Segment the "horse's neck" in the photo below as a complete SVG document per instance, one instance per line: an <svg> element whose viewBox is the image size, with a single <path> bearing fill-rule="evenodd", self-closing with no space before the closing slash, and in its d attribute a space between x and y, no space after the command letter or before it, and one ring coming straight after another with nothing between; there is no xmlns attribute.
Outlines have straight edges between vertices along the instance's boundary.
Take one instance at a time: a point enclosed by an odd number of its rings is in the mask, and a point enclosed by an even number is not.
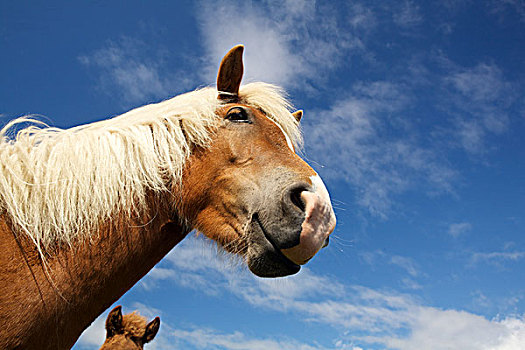
<svg viewBox="0 0 525 350"><path fill-rule="evenodd" d="M5 218L0 215L0 348L49 348L55 349L70 348L84 329L101 313L129 289L184 237L187 232L182 226L157 217L145 226L134 226L127 224L113 225L106 230L102 230L89 241L79 245L60 249L43 264L34 245L25 237L16 237Z"/></svg>

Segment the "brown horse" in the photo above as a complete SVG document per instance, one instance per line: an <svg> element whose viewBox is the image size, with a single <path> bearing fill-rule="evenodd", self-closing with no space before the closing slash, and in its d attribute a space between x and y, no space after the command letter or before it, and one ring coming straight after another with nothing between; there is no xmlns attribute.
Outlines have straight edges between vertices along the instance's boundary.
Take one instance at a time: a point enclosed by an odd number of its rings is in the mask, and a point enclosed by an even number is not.
<svg viewBox="0 0 525 350"><path fill-rule="evenodd" d="M20 130L14 140L4 135L20 120L8 124L0 134L0 349L66 349L73 345L81 333L91 322L129 289L194 228L215 241L224 249L242 257L251 271L258 276L273 277L294 274L325 245L335 226L335 218L328 193L320 178L294 151L302 142L298 126L302 111L293 113L281 90L271 84L253 83L240 87L243 71L242 46L236 46L226 54L219 68L216 88L207 88L184 94L163 102L138 108L115 118L66 130L30 127Z"/></svg>
<svg viewBox="0 0 525 350"><path fill-rule="evenodd" d="M148 324L146 318L134 312L130 314L122 315L121 306L119 305L110 312L106 320L106 339L100 350L142 350L145 344L153 340L159 330L161 318L157 317Z"/></svg>

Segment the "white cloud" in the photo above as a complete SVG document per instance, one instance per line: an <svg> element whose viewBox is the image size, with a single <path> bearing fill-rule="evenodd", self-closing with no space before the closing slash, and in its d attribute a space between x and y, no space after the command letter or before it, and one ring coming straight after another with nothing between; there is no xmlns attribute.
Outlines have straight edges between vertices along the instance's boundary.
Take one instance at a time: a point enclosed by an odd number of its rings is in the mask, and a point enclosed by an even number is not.
<svg viewBox="0 0 525 350"><path fill-rule="evenodd" d="M155 308L149 306L139 302L134 302L129 308L127 307L123 310L124 314L127 314L135 311L149 320L151 320L162 315L162 310Z"/></svg>
<svg viewBox="0 0 525 350"><path fill-rule="evenodd" d="M97 318L81 335L75 346L81 349L99 349L104 342L106 337L105 326L105 322L108 314L110 310L107 310Z"/></svg>
<svg viewBox="0 0 525 350"><path fill-rule="evenodd" d="M237 257L217 250L215 243L200 237L188 237L165 257L171 268L162 267L160 275L154 271L160 267L155 267L140 283L145 283L148 288L156 285L155 281L168 279L184 287L194 289L212 295L218 295L226 291L233 292L254 304L262 303L266 298L277 300L293 299L299 297L317 297L329 295L335 296L344 294L344 287L326 277L314 275L307 268L303 268L298 275L274 279L265 279L257 278L250 273ZM252 297L250 290L258 291ZM227 286L226 290L214 286Z"/></svg>
<svg viewBox="0 0 525 350"><path fill-rule="evenodd" d="M361 3L357 2L353 2L349 10L349 14L348 23L355 29L361 32L368 33L376 27L377 23L376 16L372 10Z"/></svg>
<svg viewBox="0 0 525 350"><path fill-rule="evenodd" d="M391 209L393 195L417 188L423 188L427 193L452 192L452 183L456 174L434 150L420 146L417 139L418 135L413 129L407 119L402 116L403 110L410 100L406 85L389 82L379 81L366 84L356 84L352 93L336 102L329 110L312 111L318 118L305 118L306 149L317 162L323 164L322 175L326 177L346 180L356 188L356 201L373 214L386 217Z"/></svg>
<svg viewBox="0 0 525 350"><path fill-rule="evenodd" d="M487 309L492 306L492 302L482 291L478 290L477 290L471 293L472 300L472 303L475 307L483 309Z"/></svg>
<svg viewBox="0 0 525 350"><path fill-rule="evenodd" d="M489 8L489 12L499 15L503 20L508 20L508 16L508 12L515 12L519 17L523 21L525 21L525 3L521 0L488 0Z"/></svg>
<svg viewBox="0 0 525 350"><path fill-rule="evenodd" d="M250 337L240 332L236 332L228 334L222 333L216 330L207 328L199 328L190 330L176 329L171 333L175 338L176 343L175 348L181 345L185 345L200 349L249 350L270 350L291 349L306 350L325 349L327 348L312 344L305 344L293 339L276 339L268 337L262 338Z"/></svg>
<svg viewBox="0 0 525 350"><path fill-rule="evenodd" d="M455 238L456 238L466 233L472 229L472 225L470 223L466 222L461 222L459 223L453 223L449 225L448 234Z"/></svg>
<svg viewBox="0 0 525 350"><path fill-rule="evenodd" d="M228 293L237 297L255 307L286 313L290 317L294 315L303 322L322 323L342 332L341 339L334 341L335 348L346 349L361 348L366 349L368 345L381 344L389 349L464 350L475 349L499 350L518 349L525 340L525 318L513 317L490 319L460 310L445 310L423 305L416 297L391 291L380 291L358 285L344 285L328 276L317 275L304 268L298 275L274 280L260 279L247 273L241 273L232 266L228 269L217 263L213 249L203 249L202 243L191 239L183 241L170 255L167 264L175 273L172 282L186 288L199 289L179 281L178 276L191 266L191 272L209 283L209 287L218 290L218 294ZM216 330L200 329L174 329L175 337L186 344L198 348L239 349L264 347L271 348L298 348L310 346L314 349L317 345L309 345L288 339L273 339L249 337L240 333L223 334ZM411 272L413 267L403 259L392 259Z"/></svg>
<svg viewBox="0 0 525 350"><path fill-rule="evenodd" d="M401 280L402 286L406 289L416 290L423 289L423 286L411 278L402 278Z"/></svg>
<svg viewBox="0 0 525 350"><path fill-rule="evenodd" d="M127 37L122 37L117 40L109 41L106 45L95 51L78 57L79 62L92 70L98 83L97 88L112 96L117 96L122 104L141 104L154 101L172 96L178 92L183 91L192 85L192 71L185 72L185 76L177 76L172 74L166 65L163 50L150 43Z"/></svg>
<svg viewBox="0 0 525 350"><path fill-rule="evenodd" d="M235 45L243 43L246 47L244 60L246 69L245 81L261 80L285 86L293 86L304 82L309 79L320 81L324 80L324 75L340 64L347 61L352 54L363 52L364 48L359 36L351 31L358 31L362 34L374 26L370 23L373 17L363 6L340 9L327 3L321 4L314 1L297 1L290 0L282 2L265 1L261 3L237 1L204 2L200 4L200 24L210 67L206 72L206 80L215 79L217 64L226 52ZM342 23L351 23L352 28L341 30Z"/></svg>
<svg viewBox="0 0 525 350"><path fill-rule="evenodd" d="M417 277L419 274L418 268L416 267L416 263L411 258L398 255L394 255L388 254L381 250L377 250L372 252L360 252L359 255L366 263L373 266L379 263L384 263L394 265L399 267L402 269L412 277Z"/></svg>
<svg viewBox="0 0 525 350"><path fill-rule="evenodd" d="M394 8L393 17L394 23L403 28L411 28L417 26L424 20L420 12L419 6L412 1L409 0L405 0L398 8Z"/></svg>
<svg viewBox="0 0 525 350"><path fill-rule="evenodd" d="M402 268L413 277L415 277L419 274L417 269L413 260L407 257L400 256L396 255L395 255L390 258L390 263L398 266Z"/></svg>
<svg viewBox="0 0 525 350"><path fill-rule="evenodd" d="M479 262L483 262L495 264L500 264L506 261L517 261L525 258L525 251L504 251L500 252L476 252L472 254L471 259L471 263L475 264Z"/></svg>
<svg viewBox="0 0 525 350"><path fill-rule="evenodd" d="M457 11L463 8L467 5L473 1L471 0L444 0L440 2L443 5L448 9L453 11Z"/></svg>
<svg viewBox="0 0 525 350"><path fill-rule="evenodd" d="M484 63L482 63L472 68L463 69L453 74L447 78L456 89L464 96L475 102L481 103L492 102L496 102L507 89L508 87L503 79L501 70L497 66Z"/></svg>
<svg viewBox="0 0 525 350"><path fill-rule="evenodd" d="M446 76L444 80L449 93L450 103L456 108L449 111L455 116L454 121L456 129L455 134L461 146L469 153L473 155L479 155L487 152L487 138L492 135L500 135L507 131L510 123L510 118L507 109L515 99L515 94L512 88L512 84L506 80L501 69L494 64L481 63L476 66L469 68L463 68L452 65L453 72Z"/></svg>
<svg viewBox="0 0 525 350"><path fill-rule="evenodd" d="M363 337L368 341L383 344L392 349L414 350L418 349L439 350L511 350L520 350L525 342L525 320L521 318L509 318L501 320L488 320L482 317L463 311L447 310L425 307L421 307L413 310L413 317L411 321L410 334L406 337L389 336L369 337Z"/></svg>

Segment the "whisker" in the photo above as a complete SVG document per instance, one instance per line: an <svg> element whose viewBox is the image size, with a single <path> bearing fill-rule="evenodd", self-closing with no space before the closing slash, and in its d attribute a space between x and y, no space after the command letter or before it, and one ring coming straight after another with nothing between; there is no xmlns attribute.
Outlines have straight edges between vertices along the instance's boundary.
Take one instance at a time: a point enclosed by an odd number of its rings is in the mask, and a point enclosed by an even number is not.
<svg viewBox="0 0 525 350"><path fill-rule="evenodd" d="M340 237L340 236L332 234L329 238L334 240L334 243L342 245L346 247L353 247L354 245L354 241L352 240L348 240Z"/></svg>

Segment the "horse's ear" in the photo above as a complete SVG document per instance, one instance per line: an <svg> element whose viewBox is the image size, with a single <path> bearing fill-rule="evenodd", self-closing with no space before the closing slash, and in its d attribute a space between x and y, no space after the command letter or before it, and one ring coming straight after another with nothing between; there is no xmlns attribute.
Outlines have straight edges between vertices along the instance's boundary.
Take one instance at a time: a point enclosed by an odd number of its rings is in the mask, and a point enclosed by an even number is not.
<svg viewBox="0 0 525 350"><path fill-rule="evenodd" d="M160 325L160 318L157 316L154 320L147 324L144 336L143 337L144 343L147 343L154 339L159 329Z"/></svg>
<svg viewBox="0 0 525 350"><path fill-rule="evenodd" d="M298 111L292 113L292 114L298 123L299 123L303 115L303 111L302 110L298 110Z"/></svg>
<svg viewBox="0 0 525 350"><path fill-rule="evenodd" d="M122 318L121 305L120 305L116 307L108 314L108 316L106 320L106 337L109 338L121 332L122 328Z"/></svg>
<svg viewBox="0 0 525 350"><path fill-rule="evenodd" d="M230 50L223 58L219 68L217 80L218 98L222 100L233 100L237 98L238 93L243 74L243 63L242 58L244 47L243 45L237 45Z"/></svg>

